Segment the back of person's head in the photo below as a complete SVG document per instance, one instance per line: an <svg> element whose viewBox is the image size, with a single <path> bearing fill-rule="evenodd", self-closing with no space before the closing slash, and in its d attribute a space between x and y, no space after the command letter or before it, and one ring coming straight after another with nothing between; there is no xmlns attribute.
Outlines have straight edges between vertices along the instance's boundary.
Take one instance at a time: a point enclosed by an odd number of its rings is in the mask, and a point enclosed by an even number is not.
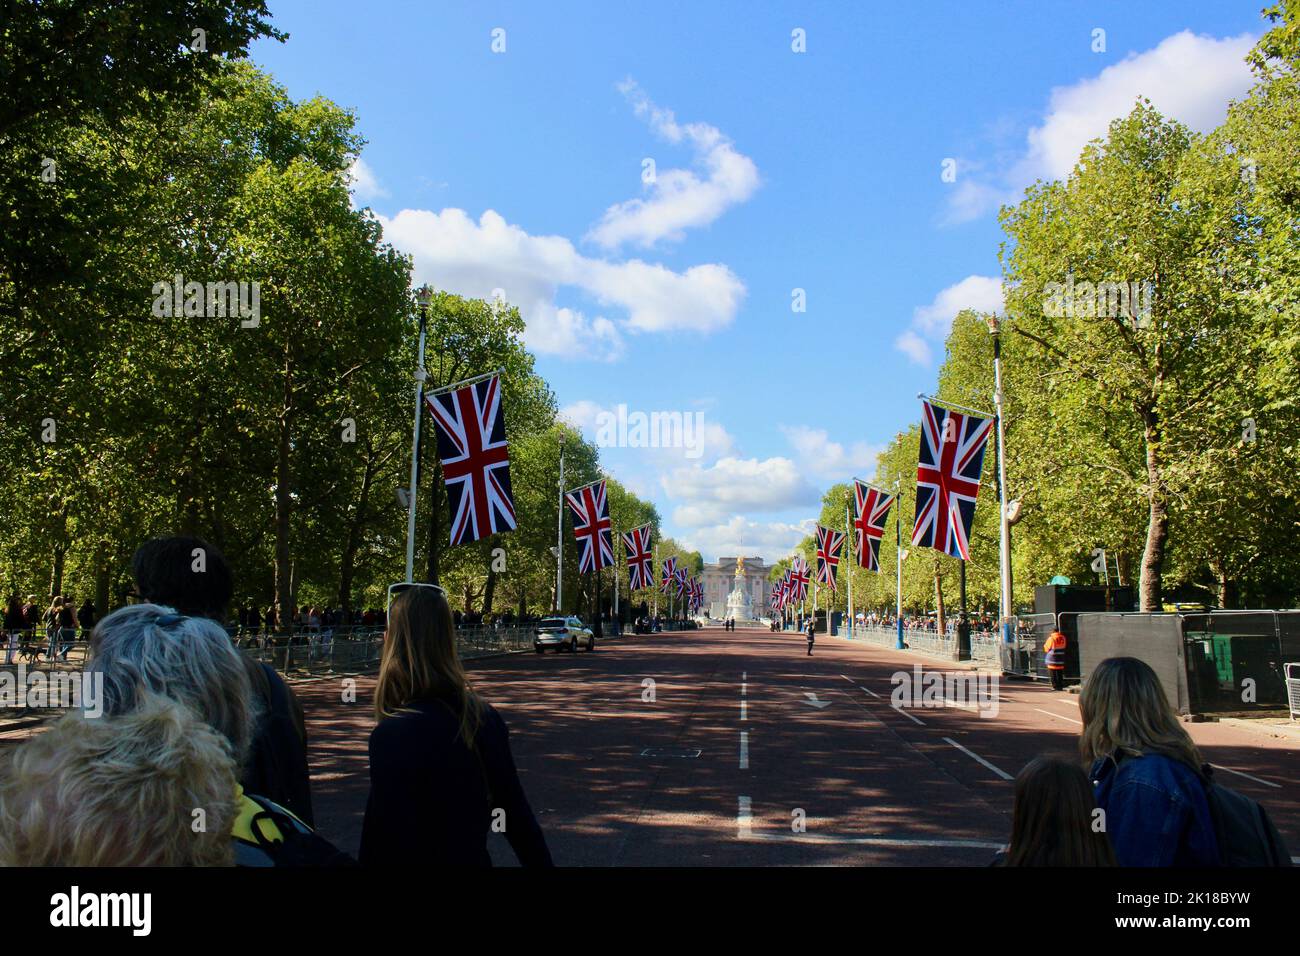
<svg viewBox="0 0 1300 956"><path fill-rule="evenodd" d="M393 717L403 708L419 700L440 699L459 711L461 719L460 734L467 745L472 744L480 717L478 700L470 689L456 646L456 632L451 611L444 594L433 587L411 587L397 596L389 612L375 694L377 718Z"/></svg>
<svg viewBox="0 0 1300 956"><path fill-rule="evenodd" d="M1112 657L1100 662L1085 681L1080 696L1080 710L1084 725L1079 747L1085 760L1091 761L1109 755L1122 753L1133 756L1155 753L1183 763L1199 772L1203 762L1198 750L1179 721L1155 672L1144 661L1129 657Z"/></svg>
<svg viewBox="0 0 1300 956"><path fill-rule="evenodd" d="M137 590L147 601L174 608L184 614L207 617L224 623L233 592L233 583L230 569L219 549L196 537L172 536L152 539L138 547L131 560Z"/></svg>
<svg viewBox="0 0 1300 956"><path fill-rule="evenodd" d="M1105 832L1093 830L1095 803L1091 785L1081 768L1063 760L1041 757L1030 762L1015 779L1012 833L1007 862L1010 866L1116 866L1113 849Z"/></svg>
<svg viewBox="0 0 1300 956"><path fill-rule="evenodd" d="M145 694L133 711L114 717L88 718L79 713L65 715L44 732L11 750L0 767L0 866L222 866L234 864L230 832L236 813L236 773L227 742L184 705L164 697ZM195 829L196 809L203 812L203 826Z"/></svg>
<svg viewBox="0 0 1300 956"><path fill-rule="evenodd" d="M188 706L228 740L237 763L241 766L248 752L257 715L245 663L223 628L207 618L185 616L152 603L124 607L104 617L96 626L90 638L91 672L103 674L103 706L106 714L127 714L136 708L142 692L161 694Z"/></svg>

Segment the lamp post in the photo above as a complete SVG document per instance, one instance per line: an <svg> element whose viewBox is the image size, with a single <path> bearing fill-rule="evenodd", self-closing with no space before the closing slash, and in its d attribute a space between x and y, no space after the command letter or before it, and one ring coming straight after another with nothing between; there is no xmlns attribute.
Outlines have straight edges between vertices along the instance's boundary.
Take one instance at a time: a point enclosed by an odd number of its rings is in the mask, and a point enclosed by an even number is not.
<svg viewBox="0 0 1300 956"><path fill-rule="evenodd" d="M996 417L996 446L998 467L997 471L1000 511L1000 619L1004 642L1012 642L1014 635L1011 619L1013 615L1011 583L1010 517L1007 500L1003 415L1003 400L1000 365L1000 318L995 314L989 317L988 324L993 341L995 382L994 398Z"/></svg>
<svg viewBox="0 0 1300 956"><path fill-rule="evenodd" d="M563 511L565 506L564 499L564 455L565 433L561 431L559 453L558 503L557 514L557 540L556 553L557 557L555 610L557 615L562 613L562 578L563 556Z"/></svg>
<svg viewBox="0 0 1300 956"><path fill-rule="evenodd" d="M424 367L424 359L428 313L432 298L432 289L426 283L415 292L419 315L419 332L417 366L414 374L415 388L415 403L411 463L407 507L408 512L406 552L406 582L413 582L413 575L419 455L419 444L423 398L423 387L427 377Z"/></svg>

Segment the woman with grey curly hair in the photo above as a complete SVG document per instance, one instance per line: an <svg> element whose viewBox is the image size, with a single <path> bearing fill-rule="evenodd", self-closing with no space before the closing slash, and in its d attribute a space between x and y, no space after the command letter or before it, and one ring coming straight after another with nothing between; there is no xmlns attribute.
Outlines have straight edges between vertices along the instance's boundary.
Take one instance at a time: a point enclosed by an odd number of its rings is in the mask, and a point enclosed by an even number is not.
<svg viewBox="0 0 1300 956"><path fill-rule="evenodd" d="M91 636L89 672L102 675L104 714L111 716L134 710L141 690L160 694L186 705L229 741L234 759L241 767L247 755L257 717L245 666L224 629L209 619L176 614L172 609L151 603L122 608L101 620Z"/></svg>

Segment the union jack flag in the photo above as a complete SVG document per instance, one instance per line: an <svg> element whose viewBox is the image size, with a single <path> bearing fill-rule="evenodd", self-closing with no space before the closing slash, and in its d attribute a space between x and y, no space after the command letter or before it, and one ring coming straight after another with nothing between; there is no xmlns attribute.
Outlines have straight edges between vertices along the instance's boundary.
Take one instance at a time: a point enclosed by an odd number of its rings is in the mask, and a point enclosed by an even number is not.
<svg viewBox="0 0 1300 956"><path fill-rule="evenodd" d="M580 546L579 570L583 573L595 571L614 564L611 521L609 517L606 490L606 483L603 479L565 494L566 500L575 517L574 534Z"/></svg>
<svg viewBox="0 0 1300 956"><path fill-rule="evenodd" d="M437 450L447 491L450 514L450 543L454 545L475 541L490 534L516 529L516 517L513 502L499 377L494 375L484 380L450 391L424 396L436 426Z"/></svg>
<svg viewBox="0 0 1300 956"><path fill-rule="evenodd" d="M810 579L810 569L808 564L802 556L796 556L792 562L789 571L790 575L788 593L788 602L797 604L803 601L806 595Z"/></svg>
<svg viewBox="0 0 1300 956"><path fill-rule="evenodd" d="M671 556L664 559L661 566L662 574L659 586L660 591L666 594L670 593L675 583L677 558L676 556Z"/></svg>
<svg viewBox="0 0 1300 956"><path fill-rule="evenodd" d="M931 547L964 560L969 560L969 536L979 488L984 453L994 419L951 411L924 400L922 430L917 476L917 499L912 543L917 546Z"/></svg>
<svg viewBox="0 0 1300 956"><path fill-rule="evenodd" d="M693 578L690 583L691 599L691 606L693 611L698 612L703 603L704 597L704 590L701 581L697 578Z"/></svg>
<svg viewBox="0 0 1300 956"><path fill-rule="evenodd" d="M858 566L874 571L880 572L879 556L883 533L889 511L897 496L883 491L855 479L855 502L853 526L855 530L854 553Z"/></svg>
<svg viewBox="0 0 1300 956"><path fill-rule="evenodd" d="M818 525L816 529L817 545L816 551L817 573L817 582L827 586L833 591L837 590L836 571L840 559L845 536L844 532L837 531Z"/></svg>
<svg viewBox="0 0 1300 956"><path fill-rule="evenodd" d="M782 582L773 582L770 595L770 605L774 610L782 608Z"/></svg>
<svg viewBox="0 0 1300 956"><path fill-rule="evenodd" d="M684 567L676 569L675 576L675 582L678 597L682 597L688 589L688 573Z"/></svg>
<svg viewBox="0 0 1300 956"><path fill-rule="evenodd" d="M651 527L647 524L622 534L629 569L630 589L635 590L653 585L653 554L651 542Z"/></svg>

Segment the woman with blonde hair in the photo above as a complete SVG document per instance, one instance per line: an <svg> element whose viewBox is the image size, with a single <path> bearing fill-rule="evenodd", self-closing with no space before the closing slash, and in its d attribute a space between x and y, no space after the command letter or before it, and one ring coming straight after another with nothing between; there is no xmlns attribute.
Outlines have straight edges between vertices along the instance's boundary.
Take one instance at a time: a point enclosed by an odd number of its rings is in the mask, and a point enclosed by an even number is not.
<svg viewBox="0 0 1300 956"><path fill-rule="evenodd" d="M1104 824L1121 866L1219 866L1221 859L1206 789L1202 757L1176 716L1153 669L1136 658L1118 657L1101 661L1085 681L1079 701L1084 726L1080 742L1081 753L1090 768L1097 806L1104 812Z"/></svg>
<svg viewBox="0 0 1300 956"><path fill-rule="evenodd" d="M489 830L503 831L522 866L552 866L549 850L520 783L509 745L509 730L500 715L471 689L458 656L453 618L443 590L431 585L407 585L391 604L375 693L377 723L369 742L371 788L365 812L359 859L363 865L492 866L486 843Z"/></svg>
<svg viewBox="0 0 1300 956"><path fill-rule="evenodd" d="M236 814L236 771L227 740L183 704L157 694L142 693L133 711L91 719L75 712L56 721L48 730L13 749L0 764L0 866L231 866L235 859L230 833Z"/></svg>

